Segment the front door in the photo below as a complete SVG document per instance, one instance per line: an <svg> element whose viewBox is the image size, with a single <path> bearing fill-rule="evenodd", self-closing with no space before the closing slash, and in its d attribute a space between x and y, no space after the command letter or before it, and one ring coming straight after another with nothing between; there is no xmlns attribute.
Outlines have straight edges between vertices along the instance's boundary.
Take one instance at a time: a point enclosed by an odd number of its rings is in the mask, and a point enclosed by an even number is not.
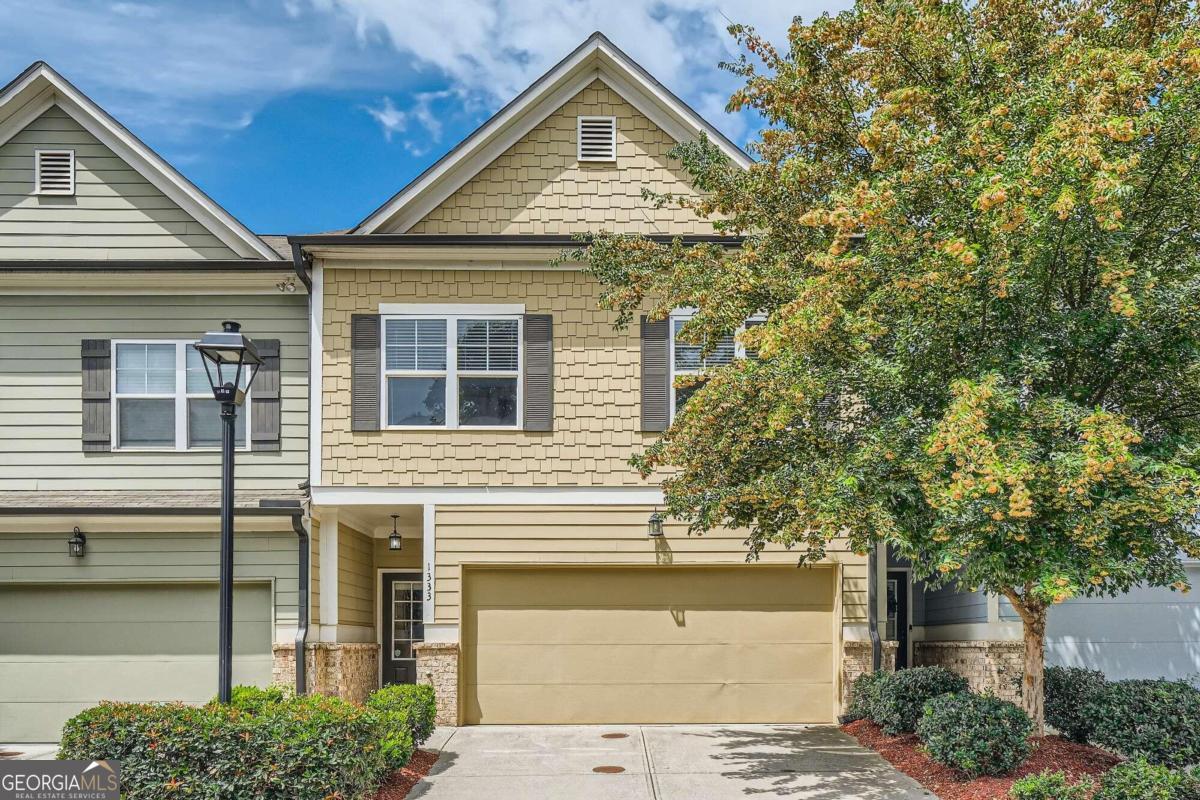
<svg viewBox="0 0 1200 800"><path fill-rule="evenodd" d="M384 573L382 581L382 653L383 657L382 684L414 683L416 678L414 644L424 639L421 577L419 573Z"/></svg>
<svg viewBox="0 0 1200 800"><path fill-rule="evenodd" d="M909 618L908 601L908 571L888 571L887 576L887 601L886 640L898 642L896 661L896 669L903 669L908 667Z"/></svg>

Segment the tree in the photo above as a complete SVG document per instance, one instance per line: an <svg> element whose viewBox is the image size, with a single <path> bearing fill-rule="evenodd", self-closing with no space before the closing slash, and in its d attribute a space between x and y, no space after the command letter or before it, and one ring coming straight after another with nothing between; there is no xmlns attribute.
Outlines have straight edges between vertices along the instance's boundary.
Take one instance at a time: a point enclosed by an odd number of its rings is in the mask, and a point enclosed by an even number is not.
<svg viewBox="0 0 1200 800"><path fill-rule="evenodd" d="M638 237L599 233L575 253L603 284L603 301L626 324L639 309L660 318L678 306L698 309L683 335L708 344L759 312L767 321L738 335L757 356L710 371L664 435L633 461L646 474L663 469L668 510L700 533L718 526L747 527L752 557L770 541L796 549L802 561L820 558L831 538L847 537L857 552L886 540L938 585L948 582L1005 596L1024 622L1024 706L1042 731L1043 644L1048 607L1074 595L1117 594L1140 582L1187 589L1178 553L1200 554L1193 523L1200 508L1200 258L1200 45L1195 8L1184 2L1012 0L862 0L850 11L791 26L785 53L743 26L730 27L746 54L727 67L745 79L729 107L759 111L768 124L752 147L759 159L749 170L736 169L705 139L675 148L703 199L648 195L653 202L686 204L724 233L745 236L741 247L658 245Z"/></svg>

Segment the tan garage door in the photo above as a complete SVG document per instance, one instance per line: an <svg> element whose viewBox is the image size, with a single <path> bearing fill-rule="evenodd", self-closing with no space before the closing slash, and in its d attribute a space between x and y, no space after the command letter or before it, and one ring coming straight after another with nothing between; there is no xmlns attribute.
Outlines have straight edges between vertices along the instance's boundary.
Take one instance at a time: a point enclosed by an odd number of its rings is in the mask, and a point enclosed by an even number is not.
<svg viewBox="0 0 1200 800"><path fill-rule="evenodd" d="M564 568L466 569L464 577L464 718L466 723L622 723L831 722L835 716L834 693L835 569L753 566L731 567Z"/></svg>

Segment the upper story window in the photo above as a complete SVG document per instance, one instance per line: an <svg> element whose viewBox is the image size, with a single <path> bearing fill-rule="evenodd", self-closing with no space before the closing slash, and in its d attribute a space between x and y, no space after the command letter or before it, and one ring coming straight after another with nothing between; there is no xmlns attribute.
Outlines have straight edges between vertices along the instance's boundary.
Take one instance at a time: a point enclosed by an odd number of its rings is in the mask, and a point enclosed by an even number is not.
<svg viewBox="0 0 1200 800"><path fill-rule="evenodd" d="M75 155L73 150L35 150L35 170L34 193L40 195L73 195L75 191Z"/></svg>
<svg viewBox="0 0 1200 800"><path fill-rule="evenodd" d="M116 447L120 449L157 449L178 450L216 448L221 444L220 406L213 397L200 355L191 341L125 341L113 341L113 425ZM238 410L235 428L236 446L245 447L251 404L247 401Z"/></svg>
<svg viewBox="0 0 1200 800"><path fill-rule="evenodd" d="M702 386L704 381L703 374L707 369L727 365L737 358L756 357L756 353L747 351L743 345L737 342L735 333L721 337L705 355L703 346L680 339L680 332L695 312L684 311L672 314L670 319L671 325L670 382L672 418L690 396ZM682 376L697 376L688 386L676 387L676 378ZM761 324L763 319L753 318L745 323L738 331Z"/></svg>
<svg viewBox="0 0 1200 800"><path fill-rule="evenodd" d="M521 418L521 315L402 315L383 318L383 408L386 427L447 428L516 428Z"/></svg>

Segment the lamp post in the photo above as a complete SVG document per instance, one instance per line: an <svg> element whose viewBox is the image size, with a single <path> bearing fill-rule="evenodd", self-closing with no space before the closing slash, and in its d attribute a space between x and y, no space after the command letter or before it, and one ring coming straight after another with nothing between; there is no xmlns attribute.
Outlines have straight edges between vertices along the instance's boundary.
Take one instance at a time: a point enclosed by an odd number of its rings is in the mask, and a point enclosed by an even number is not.
<svg viewBox="0 0 1200 800"><path fill-rule="evenodd" d="M231 694L232 675L233 532L235 427L237 407L244 403L245 396L262 362L252 341L240 332L240 323L225 320L220 331L207 332L195 346L200 355L215 399L221 404L222 436L221 519L219 589L219 649L218 702L229 703Z"/></svg>

